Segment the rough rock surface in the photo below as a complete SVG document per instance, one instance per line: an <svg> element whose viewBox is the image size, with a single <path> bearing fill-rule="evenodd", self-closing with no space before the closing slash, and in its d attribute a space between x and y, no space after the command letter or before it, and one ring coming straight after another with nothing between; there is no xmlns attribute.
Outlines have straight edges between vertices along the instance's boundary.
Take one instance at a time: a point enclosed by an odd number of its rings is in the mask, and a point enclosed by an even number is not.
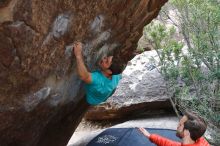
<svg viewBox="0 0 220 146"><path fill-rule="evenodd" d="M96 69L94 63L101 53L110 50L105 49L110 47L113 52L117 62L122 65L127 63L135 49L138 40L142 34L142 28L157 16L160 9L167 0L140 0L136 1L132 0L55 0L51 1L39 0L2 0L0 3L0 120L0 145L5 146L11 145L22 146L33 146L37 145L44 146L52 145L57 146L62 146L66 144L74 131L81 117L80 111L76 111L79 106L79 101L83 96L82 85L76 74L75 61L71 54L71 43L75 40L82 40L84 45L84 54L86 63L90 70Z"/></svg>
<svg viewBox="0 0 220 146"><path fill-rule="evenodd" d="M171 109L172 107L169 100L169 95L167 94L166 85L164 80L162 76L158 71L156 67L156 61L158 57L155 51L147 51L138 55L130 61L129 61L127 66L122 75L122 79L120 82L118 87L113 95L104 103L98 106L93 107L89 109L85 116L86 119L93 120L113 119L124 118L128 117L135 116L145 113L151 113L152 110ZM155 61L151 59L154 57Z"/></svg>

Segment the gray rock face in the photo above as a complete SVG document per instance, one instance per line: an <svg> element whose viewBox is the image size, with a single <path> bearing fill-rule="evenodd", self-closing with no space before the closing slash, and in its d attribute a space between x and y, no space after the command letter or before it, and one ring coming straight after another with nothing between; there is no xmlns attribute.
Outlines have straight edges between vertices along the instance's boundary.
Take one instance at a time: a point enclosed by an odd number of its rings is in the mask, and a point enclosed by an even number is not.
<svg viewBox="0 0 220 146"><path fill-rule="evenodd" d="M163 100L167 100L168 99L165 82L163 78L156 68L155 64L151 61L152 57L156 58L157 56L155 51L148 51L138 55L130 61L127 67L123 73L123 78L120 83L119 87L111 98L109 98L108 102L113 103L119 108L121 107L119 106L128 106L132 104L137 104L139 103Z"/></svg>
<svg viewBox="0 0 220 146"><path fill-rule="evenodd" d="M87 66L91 70L96 68L95 64L96 58L103 52L107 53L105 48L111 46L108 50L113 51L116 61L123 65L133 56L133 52L136 47L136 43L141 36L143 27L158 15L159 10L167 0L142 0L138 1L130 0L95 0L91 1L85 0L55 0L51 1L41 0L4 0L0 2L0 120L0 145L34 146L37 145L43 146L54 145L61 146L65 145L77 126L84 111L79 110L79 102L83 96L82 84L76 73L75 59L72 57L71 48L73 41L80 40L84 43L83 52Z"/></svg>
<svg viewBox="0 0 220 146"><path fill-rule="evenodd" d="M165 82L162 76L158 71L155 64L157 64L151 58L158 58L158 57L155 51L147 51L139 55L138 55L130 61L129 61L127 66L122 75L122 79L119 84L114 94L103 104L90 109L87 113L86 116L87 119L94 120L111 119L122 118L140 113L146 110L169 109L171 106L169 102L169 97L167 93L166 86Z"/></svg>

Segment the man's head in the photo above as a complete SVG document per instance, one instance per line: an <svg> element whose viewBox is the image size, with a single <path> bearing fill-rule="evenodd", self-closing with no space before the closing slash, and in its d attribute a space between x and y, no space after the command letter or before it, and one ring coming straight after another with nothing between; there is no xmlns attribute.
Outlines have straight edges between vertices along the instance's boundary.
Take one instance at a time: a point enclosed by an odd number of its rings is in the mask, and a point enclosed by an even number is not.
<svg viewBox="0 0 220 146"><path fill-rule="evenodd" d="M122 73L123 69L123 66L118 64L115 62L113 64L113 56L106 56L101 59L100 60L98 63L99 66L101 70L109 73L112 75L116 75Z"/></svg>
<svg viewBox="0 0 220 146"><path fill-rule="evenodd" d="M187 136L190 136L191 139L195 141L199 138L205 133L207 126L206 122L200 117L193 113L187 112L186 112L179 122L177 129L177 135L178 137L183 138Z"/></svg>
<svg viewBox="0 0 220 146"><path fill-rule="evenodd" d="M105 56L101 58L98 62L98 64L101 70L104 71L108 70L112 64L112 62L113 56Z"/></svg>

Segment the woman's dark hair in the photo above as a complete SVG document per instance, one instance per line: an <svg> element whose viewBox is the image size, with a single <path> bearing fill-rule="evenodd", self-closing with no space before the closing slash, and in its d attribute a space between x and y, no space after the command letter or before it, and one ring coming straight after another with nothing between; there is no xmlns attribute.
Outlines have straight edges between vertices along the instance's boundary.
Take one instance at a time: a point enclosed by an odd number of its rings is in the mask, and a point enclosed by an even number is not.
<svg viewBox="0 0 220 146"><path fill-rule="evenodd" d="M207 126L206 122L201 117L194 113L191 113L187 111L184 115L187 116L188 120L184 123L184 129L185 129L189 130L191 139L195 141L199 138L202 137L206 130Z"/></svg>

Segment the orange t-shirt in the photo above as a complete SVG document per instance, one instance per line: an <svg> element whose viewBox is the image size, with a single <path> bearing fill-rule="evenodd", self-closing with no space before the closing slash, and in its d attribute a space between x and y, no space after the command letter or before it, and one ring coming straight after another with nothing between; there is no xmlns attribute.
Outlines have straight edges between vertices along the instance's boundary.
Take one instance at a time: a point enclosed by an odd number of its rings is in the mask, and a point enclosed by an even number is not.
<svg viewBox="0 0 220 146"><path fill-rule="evenodd" d="M182 143L171 140L156 134L151 134L149 139L158 146L210 146L208 142L202 137L197 140L196 143L192 144L182 144Z"/></svg>

